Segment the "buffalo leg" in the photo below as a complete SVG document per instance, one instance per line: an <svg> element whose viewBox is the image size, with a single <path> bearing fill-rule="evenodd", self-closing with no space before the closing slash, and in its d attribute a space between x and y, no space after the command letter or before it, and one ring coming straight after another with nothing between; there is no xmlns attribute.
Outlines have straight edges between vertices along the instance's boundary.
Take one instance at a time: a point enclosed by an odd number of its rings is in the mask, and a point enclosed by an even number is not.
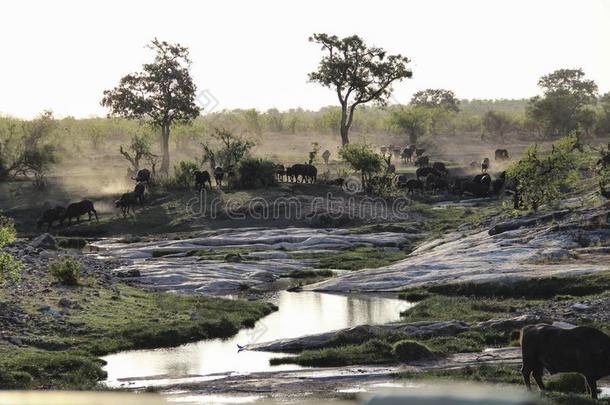
<svg viewBox="0 0 610 405"><path fill-rule="evenodd" d="M592 399L597 399L598 395L597 390L596 380L593 378L588 376L586 379L587 388L591 395Z"/></svg>
<svg viewBox="0 0 610 405"><path fill-rule="evenodd" d="M546 389L543 382L542 378L543 372L543 368L540 364L532 370L532 374L540 390L544 390Z"/></svg>

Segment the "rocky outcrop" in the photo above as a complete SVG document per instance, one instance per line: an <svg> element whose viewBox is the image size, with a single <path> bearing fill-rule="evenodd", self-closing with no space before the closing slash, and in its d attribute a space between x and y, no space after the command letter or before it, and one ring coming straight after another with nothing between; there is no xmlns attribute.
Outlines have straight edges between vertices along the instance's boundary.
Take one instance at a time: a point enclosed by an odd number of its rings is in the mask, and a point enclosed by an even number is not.
<svg viewBox="0 0 610 405"><path fill-rule="evenodd" d="M587 254L601 257L582 257L578 260L570 260L584 246L610 244L610 225L607 221L607 207L573 212L569 216L566 211L514 221L491 232L483 230L468 234L457 232L421 245L406 259L385 267L352 272L339 277L304 287L304 289L320 291L349 292L398 291L404 288L438 282L479 282L499 280L506 281L535 277L545 277L563 274L576 274L610 270L610 263L602 257L604 249L589 249ZM565 218L560 224L546 223L558 217Z"/></svg>

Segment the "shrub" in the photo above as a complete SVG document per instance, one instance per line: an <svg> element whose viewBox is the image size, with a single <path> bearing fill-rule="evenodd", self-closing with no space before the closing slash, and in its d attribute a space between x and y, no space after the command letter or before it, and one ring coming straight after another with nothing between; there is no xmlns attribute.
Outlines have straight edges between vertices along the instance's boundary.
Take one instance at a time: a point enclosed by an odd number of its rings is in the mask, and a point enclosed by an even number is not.
<svg viewBox="0 0 610 405"><path fill-rule="evenodd" d="M240 161L237 168L237 186L241 188L258 188L272 186L276 184L275 173L275 164L268 160L262 159L248 158Z"/></svg>
<svg viewBox="0 0 610 405"><path fill-rule="evenodd" d="M178 165L174 165L173 176L161 177L158 182L161 187L168 189L185 190L189 190L191 182L193 179L193 171L199 170L199 166L194 162L190 161L180 161Z"/></svg>
<svg viewBox="0 0 610 405"><path fill-rule="evenodd" d="M372 145L361 143L363 144L351 143L353 144L348 144L339 149L339 156L342 160L350 165L353 169L361 174L362 185L366 190L366 186L370 178L374 175L380 172L384 165L382 157L374 151Z"/></svg>
<svg viewBox="0 0 610 405"><path fill-rule="evenodd" d="M17 281L23 266L22 262L13 258L11 254L7 252L0 252L0 287L4 282L5 280L10 279ZM16 231L14 226L14 222L10 219L2 216L0 216L0 248L4 247L7 244L16 240Z"/></svg>
<svg viewBox="0 0 610 405"><path fill-rule="evenodd" d="M393 352L400 360L405 361L418 360L432 357L433 355L431 351L425 346L420 343L414 341L408 340L402 340L395 343L393 347Z"/></svg>
<svg viewBox="0 0 610 405"><path fill-rule="evenodd" d="M49 263L49 272L52 277L61 284L66 285L78 285L79 280L81 271L81 265L79 261L71 257L67 257L62 260L56 260Z"/></svg>

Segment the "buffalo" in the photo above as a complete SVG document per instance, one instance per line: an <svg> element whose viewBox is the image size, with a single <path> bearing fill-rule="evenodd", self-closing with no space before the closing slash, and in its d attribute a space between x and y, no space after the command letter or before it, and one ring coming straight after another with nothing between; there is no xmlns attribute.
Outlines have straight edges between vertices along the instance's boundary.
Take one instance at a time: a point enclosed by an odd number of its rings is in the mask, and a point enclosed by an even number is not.
<svg viewBox="0 0 610 405"><path fill-rule="evenodd" d="M432 164L432 168L433 168L439 172L445 174L445 175L448 174L448 171L444 163L442 162L435 162Z"/></svg>
<svg viewBox="0 0 610 405"><path fill-rule="evenodd" d="M481 169L482 173L486 173L487 171L490 167L490 162L489 158L484 158L481 164Z"/></svg>
<svg viewBox="0 0 610 405"><path fill-rule="evenodd" d="M424 148L415 148L415 155L416 157L420 157L425 153L426 149Z"/></svg>
<svg viewBox="0 0 610 405"><path fill-rule="evenodd" d="M402 159L404 163L413 161L412 160L413 156L415 152L415 147L414 145L410 145L406 147L402 151L401 155L401 159Z"/></svg>
<svg viewBox="0 0 610 405"><path fill-rule="evenodd" d="M521 330L520 342L522 351L522 374L526 388L531 389L530 375L532 375L540 389L545 390L542 378L544 368L552 374L564 372L573 372L582 374L585 378L587 389L592 398L597 399L597 380L610 374L610 337L596 329L584 326L567 329L545 324L527 326Z"/></svg>
<svg viewBox="0 0 610 405"><path fill-rule="evenodd" d="M210 172L206 171L207 170L201 171L198 170L193 172L193 174L195 178L195 186L197 187L198 191L201 191L203 187L204 189L205 187L205 183L209 183L210 190L212 189Z"/></svg>
<svg viewBox="0 0 610 405"><path fill-rule="evenodd" d="M416 176L418 180L422 177L426 177L431 174L441 177L441 173L432 167L421 167L416 170Z"/></svg>
<svg viewBox="0 0 610 405"><path fill-rule="evenodd" d="M322 158L323 158L325 164L327 165L329 164L329 160L331 155L331 152L329 150L325 150L322 154Z"/></svg>
<svg viewBox="0 0 610 405"><path fill-rule="evenodd" d="M139 183L142 182L142 183L146 183L148 185L150 184L151 174L150 170L146 169L140 169L137 173L135 178L131 178L134 180Z"/></svg>
<svg viewBox="0 0 610 405"><path fill-rule="evenodd" d="M144 204L145 183L141 182L137 183L135 187L133 192L139 204L142 205Z"/></svg>
<svg viewBox="0 0 610 405"><path fill-rule="evenodd" d="M299 183L299 175L302 182L307 183L315 183L317 179L317 169L315 166L308 164L294 164L291 168L291 173L293 178L295 182Z"/></svg>
<svg viewBox="0 0 610 405"><path fill-rule="evenodd" d="M422 157L418 157L415 162L415 166L422 167L429 166L429 157L427 156L420 156Z"/></svg>
<svg viewBox="0 0 610 405"><path fill-rule="evenodd" d="M221 189L222 187L222 182L225 175L225 172L223 168L219 166L217 166L214 170L213 174L214 174L215 181L218 188Z"/></svg>
<svg viewBox="0 0 610 405"><path fill-rule="evenodd" d="M408 178L406 174L397 174L394 178L394 183L397 188L405 188L407 184Z"/></svg>
<svg viewBox="0 0 610 405"><path fill-rule="evenodd" d="M53 226L53 222L57 221L61 222L64 216L66 209L62 206L57 206L53 208L45 210L42 214L40 218L37 222L37 228L39 229L43 224L47 223L47 231Z"/></svg>
<svg viewBox="0 0 610 405"><path fill-rule="evenodd" d="M495 152L495 160L497 161L508 160L509 158L509 154L507 150L505 149L496 149Z"/></svg>
<svg viewBox="0 0 610 405"><path fill-rule="evenodd" d="M280 164L276 165L274 170L277 182L283 182L286 175L286 169L283 164Z"/></svg>
<svg viewBox="0 0 610 405"><path fill-rule="evenodd" d="M124 216L128 214L130 210L133 210L133 208L138 202L138 197L135 192L129 192L121 195L119 199L115 201L115 207L120 208Z"/></svg>
<svg viewBox="0 0 610 405"><path fill-rule="evenodd" d="M85 199L79 202L71 203L66 209L64 215L60 222L63 224L64 219L68 219L68 224L71 225L72 218L76 218L77 222L80 222L80 217L83 215L88 214L90 222L94 214L97 221L98 219L97 213L94 207L93 202L87 199Z"/></svg>
<svg viewBox="0 0 610 405"><path fill-rule="evenodd" d="M406 182L407 192L413 195L415 190L424 190L424 182L418 179L410 179Z"/></svg>

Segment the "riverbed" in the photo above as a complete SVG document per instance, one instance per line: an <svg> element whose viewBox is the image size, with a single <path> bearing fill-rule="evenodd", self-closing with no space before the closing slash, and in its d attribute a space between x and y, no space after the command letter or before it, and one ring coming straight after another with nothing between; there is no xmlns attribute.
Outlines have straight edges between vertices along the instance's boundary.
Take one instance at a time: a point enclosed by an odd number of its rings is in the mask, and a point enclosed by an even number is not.
<svg viewBox="0 0 610 405"><path fill-rule="evenodd" d="M297 365L290 365L269 366L269 359L283 354L244 350L239 348L260 342L326 332L366 324L380 324L399 321L401 312L408 308L410 304L392 297L357 295L341 295L313 292L302 292L298 293L279 291L265 298L279 306L279 310L258 321L253 328L242 330L232 338L201 341L167 349L141 350L128 351L110 355L103 358L107 363L105 369L108 374L107 384L114 387L126 386L135 387L162 385L211 380L228 376L258 372L300 369Z"/></svg>

